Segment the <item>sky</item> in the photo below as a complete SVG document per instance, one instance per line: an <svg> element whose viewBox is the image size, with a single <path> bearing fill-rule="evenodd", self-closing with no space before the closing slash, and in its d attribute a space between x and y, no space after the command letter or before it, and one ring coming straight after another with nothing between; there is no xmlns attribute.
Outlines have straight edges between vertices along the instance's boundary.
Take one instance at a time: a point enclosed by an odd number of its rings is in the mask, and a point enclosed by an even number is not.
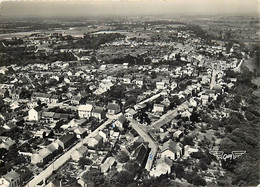
<svg viewBox="0 0 260 187"><path fill-rule="evenodd" d="M65 0L61 1L55 0L28 0L26 1L22 0L2 1L0 7L0 15L3 17L11 17L15 18L28 17L71 17L94 16L128 16L151 15L248 15L259 16L260 8L260 0Z"/></svg>

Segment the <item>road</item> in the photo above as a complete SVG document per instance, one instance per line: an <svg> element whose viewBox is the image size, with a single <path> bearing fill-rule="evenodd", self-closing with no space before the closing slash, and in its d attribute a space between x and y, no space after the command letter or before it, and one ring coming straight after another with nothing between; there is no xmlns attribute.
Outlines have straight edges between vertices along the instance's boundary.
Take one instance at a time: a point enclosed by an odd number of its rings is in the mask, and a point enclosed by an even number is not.
<svg viewBox="0 0 260 187"><path fill-rule="evenodd" d="M178 114L177 108L173 110L169 110L167 113L160 117L161 118L152 124L153 125L148 126L149 129L154 129L159 128L165 124L166 124L172 121Z"/></svg>
<svg viewBox="0 0 260 187"><path fill-rule="evenodd" d="M53 103L48 103L48 107L50 108L59 107L65 109L77 110L78 108L78 106L67 105L63 105L63 103L59 103L51 104Z"/></svg>
<svg viewBox="0 0 260 187"><path fill-rule="evenodd" d="M215 69L213 68L212 67L213 70L211 79L210 88L211 90L216 84L216 75L217 73Z"/></svg>
<svg viewBox="0 0 260 187"><path fill-rule="evenodd" d="M144 141L149 143L148 145L151 150L149 154L149 156L146 164L145 167L146 170L149 171L151 170L158 148L157 144L153 141L149 135L141 128L141 124L135 120L131 119L129 119L130 123L130 124L135 130L144 140Z"/></svg>
<svg viewBox="0 0 260 187"><path fill-rule="evenodd" d="M86 137L85 138L70 149L61 156L45 169L39 174L33 178L30 182L26 184L26 187L34 187L42 181L45 181L51 174L52 176L53 171L57 170L70 159L71 155L76 149L80 147L85 143L87 143L90 138L94 136L100 131L104 129L108 124L112 122L113 119L109 119L106 121L100 126Z"/></svg>
<svg viewBox="0 0 260 187"><path fill-rule="evenodd" d="M240 72L242 64L243 64L244 60L243 58L238 65L238 66L233 69L233 71L238 72Z"/></svg>
<svg viewBox="0 0 260 187"><path fill-rule="evenodd" d="M135 105L141 105L150 101L152 101L159 97L159 95L160 97L162 93L160 93L162 92L158 93L154 95L147 99L145 99L145 100L138 103Z"/></svg>

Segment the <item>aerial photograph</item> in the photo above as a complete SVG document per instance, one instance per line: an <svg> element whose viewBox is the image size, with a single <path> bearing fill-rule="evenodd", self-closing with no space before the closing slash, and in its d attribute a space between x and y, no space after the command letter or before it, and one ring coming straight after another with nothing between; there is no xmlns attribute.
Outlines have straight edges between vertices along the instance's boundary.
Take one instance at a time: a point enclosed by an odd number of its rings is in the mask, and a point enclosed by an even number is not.
<svg viewBox="0 0 260 187"><path fill-rule="evenodd" d="M260 186L260 0L92 0L0 0L0 187L193 187L204 186L243 187Z"/></svg>

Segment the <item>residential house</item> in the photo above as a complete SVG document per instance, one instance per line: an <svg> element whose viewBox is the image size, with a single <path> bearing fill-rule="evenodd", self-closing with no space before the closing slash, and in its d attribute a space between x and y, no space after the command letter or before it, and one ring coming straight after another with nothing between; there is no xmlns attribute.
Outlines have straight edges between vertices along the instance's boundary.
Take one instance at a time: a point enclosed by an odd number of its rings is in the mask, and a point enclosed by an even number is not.
<svg viewBox="0 0 260 187"><path fill-rule="evenodd" d="M93 111L92 112L92 116L100 120L104 119L106 116L105 117L105 112L103 108L101 107L95 107Z"/></svg>
<svg viewBox="0 0 260 187"><path fill-rule="evenodd" d="M209 95L210 98L214 97L216 95L216 91L214 90L207 90L204 92L208 95Z"/></svg>
<svg viewBox="0 0 260 187"><path fill-rule="evenodd" d="M21 178L19 174L16 172L12 170L11 171L7 173L8 174L2 176L0 179L0 186L3 187L17 187L19 186L21 182Z"/></svg>
<svg viewBox="0 0 260 187"><path fill-rule="evenodd" d="M128 63L123 63L123 69L128 69Z"/></svg>
<svg viewBox="0 0 260 187"><path fill-rule="evenodd" d="M0 69L0 74L5 74L6 72L7 70L8 72L8 68L6 66L2 66Z"/></svg>
<svg viewBox="0 0 260 187"><path fill-rule="evenodd" d="M123 126L124 124L127 120L123 114L119 116L119 117L114 123L115 126L122 130L125 128Z"/></svg>
<svg viewBox="0 0 260 187"><path fill-rule="evenodd" d="M193 98L190 98L189 102L192 107L197 107L198 103L197 105L197 101Z"/></svg>
<svg viewBox="0 0 260 187"><path fill-rule="evenodd" d="M183 138L183 132L179 130L177 130L177 131L173 133L173 137L177 140L179 140L182 136Z"/></svg>
<svg viewBox="0 0 260 187"><path fill-rule="evenodd" d="M162 65L161 68L162 71L168 71L169 69L169 65Z"/></svg>
<svg viewBox="0 0 260 187"><path fill-rule="evenodd" d="M159 112L157 113L164 112L164 105L160 104L154 104L153 107L153 112L155 113Z"/></svg>
<svg viewBox="0 0 260 187"><path fill-rule="evenodd" d="M81 138L85 138L83 137L87 136L87 129L83 129L82 127L79 127L75 129L74 132L76 135L76 137L80 139Z"/></svg>
<svg viewBox="0 0 260 187"><path fill-rule="evenodd" d="M83 145L83 146L80 147L75 150L71 155L72 160L78 161L80 158L85 157L86 157L86 156L88 152L88 148L87 147Z"/></svg>
<svg viewBox="0 0 260 187"><path fill-rule="evenodd" d="M131 82L132 76L130 75L124 75L124 77L122 79L124 84L131 84Z"/></svg>
<svg viewBox="0 0 260 187"><path fill-rule="evenodd" d="M98 88L98 89L94 91L95 96L96 95L100 95L106 92L107 90L101 87Z"/></svg>
<svg viewBox="0 0 260 187"><path fill-rule="evenodd" d="M161 151L161 157L164 158L162 157L167 157L173 160L175 160L179 158L183 155L183 145L181 143L177 143L171 140L169 140L163 144Z"/></svg>
<svg viewBox="0 0 260 187"><path fill-rule="evenodd" d="M142 87L144 83L143 78L138 78L135 80L135 84L140 87Z"/></svg>
<svg viewBox="0 0 260 187"><path fill-rule="evenodd" d="M165 87L165 82L156 82L156 88L160 90L164 89Z"/></svg>
<svg viewBox="0 0 260 187"><path fill-rule="evenodd" d="M161 103L167 107L169 107L171 103L169 99L166 97Z"/></svg>
<svg viewBox="0 0 260 187"><path fill-rule="evenodd" d="M10 122L5 123L3 127L5 129L8 131L12 131L16 129L17 127L16 123L12 121L8 121Z"/></svg>
<svg viewBox="0 0 260 187"><path fill-rule="evenodd" d="M68 121L71 117L71 115L70 114L62 113L55 113L53 117L54 120L59 120Z"/></svg>
<svg viewBox="0 0 260 187"><path fill-rule="evenodd" d="M59 154L62 153L62 148L58 143L54 142L53 142L46 147L51 153L51 158L53 158Z"/></svg>
<svg viewBox="0 0 260 187"><path fill-rule="evenodd" d="M150 149L146 143L140 143L134 150L132 155L131 156L132 160L134 158L138 164L139 166L143 168L146 164L150 150Z"/></svg>
<svg viewBox="0 0 260 187"><path fill-rule="evenodd" d="M0 148L5 148L3 149L9 150L9 148L13 146L14 144L15 146L15 141L10 138L11 137L0 136Z"/></svg>
<svg viewBox="0 0 260 187"><path fill-rule="evenodd" d="M88 104L84 105L80 105L78 108L78 114L80 118L90 118L92 114L93 106L94 105Z"/></svg>
<svg viewBox="0 0 260 187"><path fill-rule="evenodd" d="M206 106L209 101L210 97L209 99L209 95L202 95L200 96L201 100L203 106Z"/></svg>
<svg viewBox="0 0 260 187"><path fill-rule="evenodd" d="M53 122L54 118L55 112L49 112L43 111L42 113L42 117L41 118L47 122Z"/></svg>
<svg viewBox="0 0 260 187"><path fill-rule="evenodd" d="M50 161L52 157L51 156L51 152L50 150L46 148L43 148L38 151L38 152L31 155L31 163L34 164L41 164L45 165L48 161Z"/></svg>
<svg viewBox="0 0 260 187"><path fill-rule="evenodd" d="M34 135L34 137L45 138L46 136L46 132L43 130L38 130Z"/></svg>
<svg viewBox="0 0 260 187"><path fill-rule="evenodd" d="M151 171L151 175L155 177L158 177L165 174L169 174L171 173L171 169L173 162L172 160L166 157L163 157L157 160L155 170L153 170Z"/></svg>
<svg viewBox="0 0 260 187"><path fill-rule="evenodd" d="M133 109L130 108L126 110L124 115L126 115L124 116L128 119L134 119L137 115L137 111L136 111Z"/></svg>
<svg viewBox="0 0 260 187"><path fill-rule="evenodd" d="M7 112L9 113L4 113L0 114L0 118L5 121L12 120L12 119L17 117L17 115L18 117L17 112Z"/></svg>
<svg viewBox="0 0 260 187"><path fill-rule="evenodd" d="M185 110L185 111L181 113L181 117L183 118L187 118L186 117L189 119L190 119L191 113L189 110Z"/></svg>
<svg viewBox="0 0 260 187"><path fill-rule="evenodd" d="M66 186L66 181L61 179L56 178L54 179L45 185L41 184L39 185L38 183L37 187L43 187L41 186L48 187L59 187Z"/></svg>
<svg viewBox="0 0 260 187"><path fill-rule="evenodd" d="M110 115L114 115L119 113L121 110L120 106L118 104L114 103L108 103L107 107L108 111L107 113Z"/></svg>
<svg viewBox="0 0 260 187"><path fill-rule="evenodd" d="M80 103L81 97L79 96L73 95L70 100L71 104L74 105L79 105Z"/></svg>
<svg viewBox="0 0 260 187"><path fill-rule="evenodd" d="M90 147L94 147L103 141L103 137L99 134L98 134L94 137L92 137L88 140L87 145Z"/></svg>
<svg viewBox="0 0 260 187"><path fill-rule="evenodd" d="M128 141L130 141L134 140L134 137L135 139L138 135L139 137L139 135L136 130L132 128L125 136Z"/></svg>
<svg viewBox="0 0 260 187"><path fill-rule="evenodd" d="M9 96L9 93L7 89L1 89L0 87L0 95L3 99L4 98Z"/></svg>
<svg viewBox="0 0 260 187"><path fill-rule="evenodd" d="M29 116L28 120L31 121L39 121L41 119L42 115L42 108L39 106L36 107L29 110Z"/></svg>
<svg viewBox="0 0 260 187"><path fill-rule="evenodd" d="M73 132L73 134L66 134L61 137L57 140L56 141L63 149L63 150L67 148L73 144L76 140L76 136Z"/></svg>
<svg viewBox="0 0 260 187"><path fill-rule="evenodd" d="M71 83L71 81L69 77L64 77L64 83L69 84Z"/></svg>
<svg viewBox="0 0 260 187"><path fill-rule="evenodd" d="M186 157L190 156L190 154L194 152L198 152L199 150L197 148L193 148L188 145L184 146L184 148L185 152L184 150L185 154L184 152L184 157Z"/></svg>
<svg viewBox="0 0 260 187"><path fill-rule="evenodd" d="M35 92L32 94L32 99L35 100L39 101L37 100L39 100L43 103L50 103L50 100L51 96L52 95L43 93Z"/></svg>
<svg viewBox="0 0 260 187"><path fill-rule="evenodd" d="M116 161L114 157L108 157L103 164L100 165L101 171L103 173L104 173L108 172L111 168L111 167L116 165Z"/></svg>
<svg viewBox="0 0 260 187"><path fill-rule="evenodd" d="M22 91L19 89L20 90L15 89L14 91L13 89L11 94L12 100L17 101L20 99L20 95Z"/></svg>
<svg viewBox="0 0 260 187"><path fill-rule="evenodd" d="M55 104L59 103L60 99L60 96L58 95L52 95L50 99L50 102L51 104Z"/></svg>
<svg viewBox="0 0 260 187"><path fill-rule="evenodd" d="M17 173L20 175L21 183L22 186L26 186L25 185L33 176L33 175L32 171L27 168L26 166L23 166L19 168L16 170L16 174Z"/></svg>
<svg viewBox="0 0 260 187"><path fill-rule="evenodd" d="M217 91L215 92L221 94L223 93L223 89L221 85L217 85L213 86L212 90L213 90Z"/></svg>
<svg viewBox="0 0 260 187"><path fill-rule="evenodd" d="M110 131L110 135L109 139L111 140L115 140L119 138L120 134L120 132L116 132L113 130Z"/></svg>
<svg viewBox="0 0 260 187"><path fill-rule="evenodd" d="M107 134L102 131L99 131L98 134L102 137L104 142L105 142L109 139L107 139Z"/></svg>
<svg viewBox="0 0 260 187"><path fill-rule="evenodd" d="M99 70L103 71L107 69L107 65L104 64L100 66Z"/></svg>

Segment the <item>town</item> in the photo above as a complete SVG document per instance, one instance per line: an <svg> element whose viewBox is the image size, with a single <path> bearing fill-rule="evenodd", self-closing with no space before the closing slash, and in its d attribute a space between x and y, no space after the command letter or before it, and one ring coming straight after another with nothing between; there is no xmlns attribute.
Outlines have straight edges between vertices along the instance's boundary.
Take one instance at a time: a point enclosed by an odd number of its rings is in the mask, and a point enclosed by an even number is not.
<svg viewBox="0 0 260 187"><path fill-rule="evenodd" d="M257 70L250 71L244 66L255 58L256 51L243 43L226 39L231 36L230 31L224 30L208 34L207 29L191 24L184 20L154 20L150 18L143 21L134 18L119 21L109 20L95 24L91 20L87 24L81 23L69 24L65 27L58 23L51 29L22 31L20 36L12 33L1 35L0 50L1 54L0 65L0 150L1 154L0 175L0 186L113 186L156 186L193 185L197 186L216 185L253 185L260 180L257 174L257 163L247 171L252 174L252 178L232 179L226 177L230 172L229 168L233 164L232 160L223 161L210 152L224 149L228 153L237 148L234 144L236 135L242 137L242 131L247 132L242 125L247 123L258 125L254 130L257 138L260 115L257 106L259 82L253 80L257 75ZM254 46L260 26L258 19L258 27L247 30L240 29L242 38ZM259 142L248 135L243 140L259 151ZM11 24L7 22L1 26L8 29ZM249 154L251 148L240 147ZM234 137L227 140L228 133ZM243 156L236 159L250 159Z"/></svg>

